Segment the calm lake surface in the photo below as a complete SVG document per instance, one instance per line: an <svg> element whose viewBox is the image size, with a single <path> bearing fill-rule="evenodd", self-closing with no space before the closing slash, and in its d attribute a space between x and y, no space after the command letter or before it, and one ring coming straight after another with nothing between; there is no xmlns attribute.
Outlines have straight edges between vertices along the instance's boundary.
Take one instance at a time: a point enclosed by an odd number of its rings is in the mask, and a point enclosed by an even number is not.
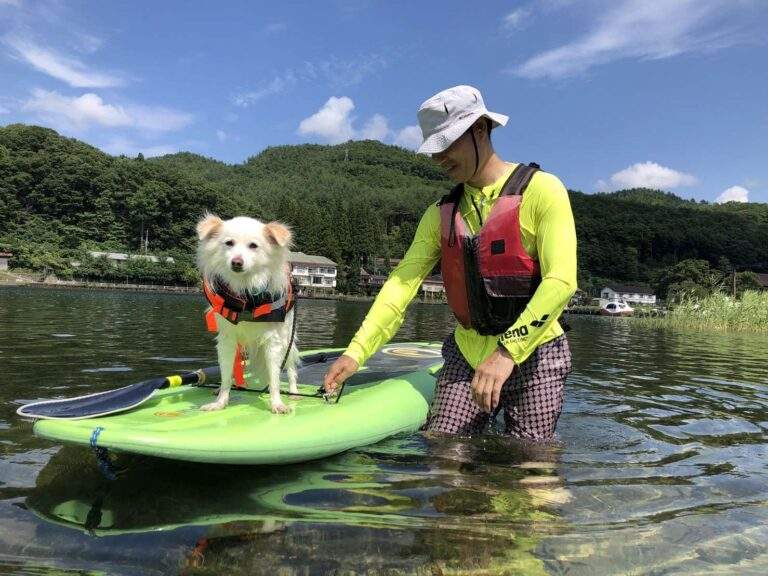
<svg viewBox="0 0 768 576"><path fill-rule="evenodd" d="M220 467L143 458L125 459L125 471L112 483L102 477L89 450L61 446L32 437L31 423L14 415L23 400L97 392L151 377L216 364L212 338L204 331L202 298L195 296L0 288L0 573L45 574L428 574L768 574L768 340L765 336L667 333L643 329L629 320L574 317L569 335L575 370L568 380L566 406L558 428L559 443L545 447L522 446L498 436L436 440L417 435L399 437L317 462L280 467ZM298 332L302 349L347 345L369 304L301 300ZM443 339L454 323L445 306L413 305L396 341Z"/></svg>

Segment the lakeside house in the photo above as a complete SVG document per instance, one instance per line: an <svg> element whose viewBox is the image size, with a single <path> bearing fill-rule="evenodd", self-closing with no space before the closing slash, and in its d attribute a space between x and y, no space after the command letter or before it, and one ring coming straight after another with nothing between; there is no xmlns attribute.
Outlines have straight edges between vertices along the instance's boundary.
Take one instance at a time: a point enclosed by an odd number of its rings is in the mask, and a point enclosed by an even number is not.
<svg viewBox="0 0 768 576"><path fill-rule="evenodd" d="M155 263L162 262L160 257L148 254L131 254L110 252L94 251L89 251L89 255L93 258L105 258L117 267L121 267L129 260L145 260ZM171 257L164 257L162 261L166 263L173 263L176 261ZM77 261L72 261L72 266L77 267L81 265L81 263Z"/></svg>
<svg viewBox="0 0 768 576"><path fill-rule="evenodd" d="M441 301L445 299L445 288L441 274L429 276L423 282L420 288L423 294L424 300L437 300Z"/></svg>
<svg viewBox="0 0 768 576"><path fill-rule="evenodd" d="M291 267L291 274L298 288L298 295L313 294L319 292L332 293L336 286L337 264L324 256L310 255L300 252L290 252L289 259ZM112 252L90 251L89 255L94 258L105 258L117 268L123 267L128 260L145 260L155 263L163 262L172 264L176 261L171 257L160 257L148 254L131 254ZM77 268L81 263L73 260L72 265Z"/></svg>
<svg viewBox="0 0 768 576"><path fill-rule="evenodd" d="M656 305L656 296L652 289L646 286L632 285L615 284L604 287L601 291L600 296L601 304L622 299L628 303L651 305Z"/></svg>
<svg viewBox="0 0 768 576"><path fill-rule="evenodd" d="M8 268L8 263L9 259L14 255L12 253L4 252L0 252L0 270L7 270Z"/></svg>
<svg viewBox="0 0 768 576"><path fill-rule="evenodd" d="M420 290L422 298L427 301L444 301L445 297L445 288L440 273L429 277L424 280L420 286ZM367 295L374 295L379 291L388 277L387 275L370 274L365 269L361 268L359 285Z"/></svg>
<svg viewBox="0 0 768 576"><path fill-rule="evenodd" d="M388 277L387 275L372 274L368 273L365 269L361 268L360 271L360 276L359 285L363 292L370 296L377 293L381 288Z"/></svg>
<svg viewBox="0 0 768 576"><path fill-rule="evenodd" d="M297 287L298 295L304 295L318 293L334 293L337 282L337 264L328 258L322 256L306 254L302 252L290 252L289 259L291 267L291 274Z"/></svg>
<svg viewBox="0 0 768 576"><path fill-rule="evenodd" d="M437 273L426 278L422 283L419 290L421 298L425 301L437 301L441 302L445 301L445 287L437 265L433 271ZM361 267L359 285L367 295L375 295L381 288L389 275L375 274L371 274ZM374 268L378 270L388 267L390 270L394 268L401 262L402 258L389 258L375 257L373 261Z"/></svg>

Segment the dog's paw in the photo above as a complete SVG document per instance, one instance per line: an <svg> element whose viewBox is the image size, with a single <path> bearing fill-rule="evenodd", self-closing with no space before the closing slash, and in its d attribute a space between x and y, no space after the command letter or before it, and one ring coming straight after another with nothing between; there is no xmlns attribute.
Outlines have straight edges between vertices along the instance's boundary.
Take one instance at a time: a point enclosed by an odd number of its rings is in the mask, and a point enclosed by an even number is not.
<svg viewBox="0 0 768 576"><path fill-rule="evenodd" d="M215 411L220 410L226 407L226 403L221 403L217 401L212 403L206 404L200 407L200 410L207 411Z"/></svg>
<svg viewBox="0 0 768 576"><path fill-rule="evenodd" d="M291 408L281 402L279 403L271 403L271 409L272 413L277 414L287 414L291 412Z"/></svg>

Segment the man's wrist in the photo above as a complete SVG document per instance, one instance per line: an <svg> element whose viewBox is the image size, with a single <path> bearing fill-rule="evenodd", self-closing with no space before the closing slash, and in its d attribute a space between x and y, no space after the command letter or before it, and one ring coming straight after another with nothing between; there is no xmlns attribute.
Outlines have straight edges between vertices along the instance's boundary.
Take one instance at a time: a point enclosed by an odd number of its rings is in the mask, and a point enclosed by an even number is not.
<svg viewBox="0 0 768 576"><path fill-rule="evenodd" d="M497 345L497 350L500 354L509 359L512 359L511 355L505 346L500 342L498 342Z"/></svg>

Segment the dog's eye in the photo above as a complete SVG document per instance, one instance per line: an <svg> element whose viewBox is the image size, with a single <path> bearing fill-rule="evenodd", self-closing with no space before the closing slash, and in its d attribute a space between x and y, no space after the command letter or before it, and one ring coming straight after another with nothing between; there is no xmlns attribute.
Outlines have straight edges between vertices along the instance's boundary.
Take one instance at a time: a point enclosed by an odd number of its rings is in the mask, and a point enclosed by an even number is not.
<svg viewBox="0 0 768 576"><path fill-rule="evenodd" d="M249 248L252 249L257 249L258 247L258 245L256 243L252 242L249 244Z"/></svg>
<svg viewBox="0 0 768 576"><path fill-rule="evenodd" d="M235 246L233 245L235 244L234 240L230 240L232 239L225 241L225 245L229 247Z"/></svg>

